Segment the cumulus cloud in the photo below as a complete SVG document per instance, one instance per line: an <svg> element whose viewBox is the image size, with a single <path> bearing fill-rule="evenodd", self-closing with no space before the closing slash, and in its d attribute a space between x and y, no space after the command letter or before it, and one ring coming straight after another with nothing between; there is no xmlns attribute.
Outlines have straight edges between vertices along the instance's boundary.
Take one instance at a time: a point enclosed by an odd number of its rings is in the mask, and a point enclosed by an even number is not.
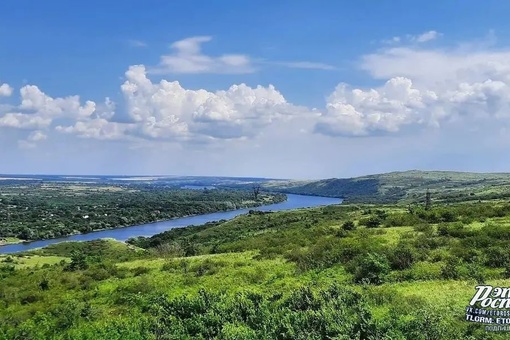
<svg viewBox="0 0 510 340"><path fill-rule="evenodd" d="M139 134L152 138L159 138L189 140L199 135L223 139L249 137L257 134L260 129L276 121L281 120L306 112L305 108L297 107L288 103L280 92L271 85L267 87L259 86L252 88L244 84L234 85L225 91L210 92L205 90L186 90L176 81L171 82L163 80L155 84L148 79L144 65L130 66L126 74L127 79L121 88L127 103L129 115L136 122Z"/></svg>
<svg viewBox="0 0 510 340"><path fill-rule="evenodd" d="M11 113L7 113L0 117L0 127L6 127L26 129L43 129L48 127L51 125L52 119L48 117L45 117L35 114L14 113L10 112Z"/></svg>
<svg viewBox="0 0 510 340"><path fill-rule="evenodd" d="M0 114L0 127L36 130L29 138L21 143L21 147L33 147L36 141L43 140L50 131L54 130L64 134L75 135L79 137L103 140L126 139L142 139L202 143L217 140L244 139L253 137L261 133L266 127L309 114L312 110L288 103L282 94L272 85L251 87L245 84L232 85L227 89L213 92L202 89L196 90L185 89L179 82L163 80L155 84L148 78L145 65L130 66L126 74L126 80L121 87L128 116L131 121L125 122L114 121L116 106L108 97L103 103L88 101L82 104L79 96L59 97L54 98L46 94L35 85L24 86L20 91L20 104L16 106L5 106Z"/></svg>
<svg viewBox="0 0 510 340"><path fill-rule="evenodd" d="M58 97L54 98L46 94L34 85L28 85L20 88L20 104L16 106L4 107L0 115L0 127L5 127L30 130L36 130L29 134L28 138L18 143L21 148L32 148L36 146L36 142L41 141L47 138L47 134L55 122L72 122L70 126L58 125L55 130L67 133L74 133L80 136L102 139L112 139L119 138L128 128L109 121L114 116L115 105L108 97L103 104L97 104L92 101L87 101L82 105L79 96Z"/></svg>
<svg viewBox="0 0 510 340"><path fill-rule="evenodd" d="M81 105L79 96L71 96L63 98L53 98L47 95L36 86L32 85L27 85L20 89L21 99L21 104L18 108L30 113L27 114L37 115L48 118L59 117L65 115L79 120L88 118L96 111L96 104L92 101L86 101L84 106Z"/></svg>
<svg viewBox="0 0 510 340"><path fill-rule="evenodd" d="M96 118L86 121L79 121L71 126L65 126L59 125L55 127L56 131L68 134L73 134L83 138L91 138L101 140L111 140L122 139L126 137L126 132L134 127L132 124L113 122L107 120L103 118Z"/></svg>
<svg viewBox="0 0 510 340"><path fill-rule="evenodd" d="M37 130L30 133L28 137L28 140L34 142L42 141L46 139L47 139L47 135L41 131Z"/></svg>
<svg viewBox="0 0 510 340"><path fill-rule="evenodd" d="M62 117L79 120L87 119L96 111L96 105L93 101L88 101L83 105L81 105L79 96L72 96L64 98L53 98L47 95L36 86L32 85L27 85L20 89L21 104L7 112L0 113L0 127L7 127L31 129L44 129L49 127L54 119Z"/></svg>
<svg viewBox="0 0 510 340"><path fill-rule="evenodd" d="M381 131L392 132L397 132L403 124L422 123L426 120L427 110L430 104L437 101L437 94L431 91L421 91L413 87L412 80L400 77L388 80L381 88L368 90L352 89L346 84L340 84L328 98L325 112L316 126L316 131L328 135L347 135L362 136Z"/></svg>
<svg viewBox="0 0 510 340"><path fill-rule="evenodd" d="M36 147L37 146L37 142L39 142L43 141L47 139L47 135L41 131L39 130L35 130L37 131L32 131L25 140L19 140L18 143L19 148L24 149L32 149Z"/></svg>
<svg viewBox="0 0 510 340"><path fill-rule="evenodd" d="M13 91L12 87L7 84L8 83L4 83L0 85L0 97L5 96L3 97L8 97L12 95Z"/></svg>
<svg viewBox="0 0 510 340"><path fill-rule="evenodd" d="M439 126L453 122L475 125L483 121L499 120L499 124L509 124L510 118L510 51L468 50L464 47L448 49L425 49L414 47L399 47L385 49L363 57L361 67L376 79L385 80L385 85L372 89L352 89L344 84L339 85L328 99L326 111L322 115L316 127L317 132L330 135L351 135L360 136L383 132L388 133L400 131L403 126L414 125Z"/></svg>
<svg viewBox="0 0 510 340"><path fill-rule="evenodd" d="M329 136L367 136L398 133L409 128L430 127L439 128L449 124L480 126L482 122L493 122L502 127L510 124L510 51L483 49L463 46L452 48L425 48L417 43L406 46L388 47L364 56L360 60L360 67L381 85L370 88L357 87L341 82L328 97L324 107L317 110L293 105L272 85L249 86L243 83L231 86L224 90L186 89L177 81L162 80L153 83L144 65L132 65L125 73L126 79L121 88L128 121L121 122L115 119L116 104L107 97L103 103L88 101L82 102L79 96L51 97L34 85L21 87L19 106L0 106L0 126L37 131L33 136L26 139L23 144L39 142L53 130L78 137L105 140L127 139L132 140L161 140L174 142L205 143L253 138L277 129L292 126L298 131L310 131ZM213 70L221 65L246 65L233 55L225 55L218 57L192 60L191 68L180 70ZM176 54L202 57L200 45L211 37L196 37L173 43ZM329 69L329 65L317 63L296 62L288 67L319 68Z"/></svg>
<svg viewBox="0 0 510 340"><path fill-rule="evenodd" d="M218 56L209 56L204 54L201 49L201 45L212 40L211 36L198 36L188 38L175 42L171 45L172 53L170 54L161 56L160 63L157 67L150 71L154 73L167 74L192 73L190 74L205 73L241 74L254 72L254 68L249 57L242 54L225 54Z"/></svg>

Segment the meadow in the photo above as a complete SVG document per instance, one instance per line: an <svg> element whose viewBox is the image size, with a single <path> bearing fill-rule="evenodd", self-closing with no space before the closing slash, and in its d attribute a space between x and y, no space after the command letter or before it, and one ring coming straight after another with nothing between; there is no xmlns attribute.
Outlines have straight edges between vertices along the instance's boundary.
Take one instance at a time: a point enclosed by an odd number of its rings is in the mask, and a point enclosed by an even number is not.
<svg viewBox="0 0 510 340"><path fill-rule="evenodd" d="M233 219L194 227L175 229L147 238L132 239L127 244L106 240L77 243L60 243L26 253L1 257L0 314L0 338L17 339L315 339L506 339L505 332L486 332L483 324L465 321L465 309L480 283L506 287L510 285L510 203L499 200L494 202L434 203L428 208L423 205L378 205L352 204L279 212L252 212Z"/></svg>

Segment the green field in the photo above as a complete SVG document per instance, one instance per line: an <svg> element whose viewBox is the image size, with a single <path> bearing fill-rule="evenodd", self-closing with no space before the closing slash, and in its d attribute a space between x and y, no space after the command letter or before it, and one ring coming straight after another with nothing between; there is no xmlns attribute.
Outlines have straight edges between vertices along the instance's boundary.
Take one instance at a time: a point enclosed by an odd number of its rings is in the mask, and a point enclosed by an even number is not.
<svg viewBox="0 0 510 340"><path fill-rule="evenodd" d="M273 213L252 212L229 221L211 223L196 227L175 229L147 238L131 239L128 244L107 240L78 243L60 243L19 255L2 256L0 264L0 339L23 339L292 339L506 339L505 332L486 332L483 324L465 321L465 309L480 283L504 287L510 286L510 204L500 200L490 202L434 203L427 209L421 205L340 205Z"/></svg>

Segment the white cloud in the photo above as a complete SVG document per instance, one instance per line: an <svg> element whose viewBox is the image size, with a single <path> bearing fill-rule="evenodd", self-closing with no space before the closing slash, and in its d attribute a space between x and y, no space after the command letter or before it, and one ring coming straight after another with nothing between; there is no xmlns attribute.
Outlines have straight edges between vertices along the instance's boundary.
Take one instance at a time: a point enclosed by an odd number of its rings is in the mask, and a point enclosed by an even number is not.
<svg viewBox="0 0 510 340"><path fill-rule="evenodd" d="M143 48L149 46L144 41L133 39L129 39L131 40L127 40L128 45L135 48Z"/></svg>
<svg viewBox="0 0 510 340"><path fill-rule="evenodd" d="M36 146L36 142L46 139L48 131L52 128L54 122L62 121L66 122L71 121L73 125L67 126L58 125L56 130L99 139L116 139L129 128L108 121L114 116L115 104L107 97L104 103L99 105L92 101L87 101L82 106L79 96L59 97L54 98L47 95L35 85L28 85L20 88L20 105L4 107L0 115L0 127L34 130L27 139L19 142L19 146L23 148L32 148Z"/></svg>
<svg viewBox="0 0 510 340"><path fill-rule="evenodd" d="M0 127L6 127L28 129L43 129L48 127L51 125L52 119L47 117L43 117L39 115L33 114L26 114L17 112L19 113L7 113L0 117Z"/></svg>
<svg viewBox="0 0 510 340"><path fill-rule="evenodd" d="M414 42L422 43L437 39L440 35L437 31L431 30L430 31L422 33L422 34L416 36L412 36L410 37L411 41L416 41Z"/></svg>
<svg viewBox="0 0 510 340"><path fill-rule="evenodd" d="M406 78L398 77L388 80L382 88L368 90L352 89L346 84L340 84L328 98L326 111L321 117L316 127L317 132L329 135L346 135L363 136L375 132L397 132L402 125L425 122L426 110L430 104L437 101L437 95L431 91L421 91L414 88L411 80Z"/></svg>
<svg viewBox="0 0 510 340"><path fill-rule="evenodd" d="M393 44L397 44L406 42L407 43L423 43L438 39L442 34L434 30L432 30L416 35L408 34L404 36L395 36L389 39L385 39L380 42L390 45Z"/></svg>
<svg viewBox="0 0 510 340"><path fill-rule="evenodd" d="M501 80L506 82L510 80L510 50L473 50L469 48L427 49L408 47L398 47L386 49L362 57L361 68L367 72L376 79L387 79L399 76L411 78L416 83L425 86L451 87L451 84L458 84L462 82L482 82L489 79L496 80Z"/></svg>
<svg viewBox="0 0 510 340"><path fill-rule="evenodd" d="M254 72L254 68L249 57L242 54L224 54L216 57L203 54L201 49L201 45L212 40L211 36L197 36L188 38L175 42L171 45L172 53L168 55L161 56L160 64L155 68L150 70L151 72L163 74L195 73L207 73L240 74Z"/></svg>
<svg viewBox="0 0 510 340"><path fill-rule="evenodd" d="M483 122L497 121L501 125L510 124L510 50L470 50L465 47L450 49L425 49L413 47L399 47L386 49L363 57L361 67L376 79L382 79L386 81L385 85L372 89L352 89L346 85L340 85L328 99L327 109L321 117L316 127L317 132L330 135L367 135L384 132L397 132L404 126L416 125L437 126L454 123L460 126L476 126Z"/></svg>
<svg viewBox="0 0 510 340"><path fill-rule="evenodd" d="M11 87L6 83L4 83L0 85L0 97L4 96L7 97L11 96L13 91L12 87Z"/></svg>
<svg viewBox="0 0 510 340"><path fill-rule="evenodd" d="M28 140L34 142L42 141L47 139L47 135L45 134L41 131L37 130L30 133L28 137Z"/></svg>
<svg viewBox="0 0 510 340"><path fill-rule="evenodd" d="M0 107L0 127L36 130L44 136L54 130L79 137L103 140L155 140L182 143L210 143L228 140L244 140L264 135L267 131L292 126L298 131L314 132L331 136L367 136L397 133L404 130L431 127L439 128L451 124L481 126L483 122L496 122L503 127L510 124L510 51L474 48L467 45L450 49L426 48L413 44L409 46L389 47L362 57L360 67L381 84L372 88L355 87L341 82L327 99L325 107L317 110L293 105L272 85L252 87L242 83L223 90L186 89L177 81L162 80L154 83L148 76L145 65L133 65L125 72L126 80L121 87L129 122L115 121L116 105L108 98L102 103L87 101L82 103L79 96L51 97L32 84L20 89L21 103L16 107ZM206 56L203 63L192 61L190 68L180 70L210 71L226 65L243 67L245 60L234 55L224 55L214 58ZM173 43L178 55L203 56L199 45L211 37L196 37ZM289 62L287 67L320 68L329 69L329 65L309 62ZM35 135L25 141L35 143Z"/></svg>
<svg viewBox="0 0 510 340"><path fill-rule="evenodd" d="M55 127L55 130L63 133L76 135L83 138L89 138L103 140L113 140L126 138L126 132L134 127L131 124L112 122L102 118L96 118L88 121L79 121L71 126L65 126L59 125Z"/></svg>
<svg viewBox="0 0 510 340"><path fill-rule="evenodd" d="M71 96L63 98L53 98L47 95L34 85L28 85L21 88L20 92L21 96L21 104L19 107L20 110L25 111L27 115L32 115L39 116L43 118L51 119L64 116L80 120L89 118L96 111L96 104L92 101L86 101L85 105L81 105L79 96Z"/></svg>
<svg viewBox="0 0 510 340"><path fill-rule="evenodd" d="M157 84L153 84L146 76L146 71L144 65L130 66L126 74L127 80L121 87L124 94L130 115L136 123L140 134L152 138L159 138L189 140L201 135L207 137L224 139L247 137L257 134L260 129L272 123L306 111L306 109L294 106L286 102L285 98L271 85L267 87L259 86L252 88L244 84L234 85L225 91L210 92L205 90L186 90L177 81L171 82L164 80Z"/></svg>
<svg viewBox="0 0 510 340"><path fill-rule="evenodd" d="M389 39L386 39L382 40L382 43L387 44L397 44L401 42L402 38L399 36L395 36Z"/></svg>
<svg viewBox="0 0 510 340"><path fill-rule="evenodd" d="M336 70L334 66L324 63L309 61L266 61L260 58L253 58L245 54L224 54L217 56L206 55L202 50L202 45L212 40L211 36L195 36L178 41L171 44L172 54L160 56L160 62L158 66L149 68L149 73L161 74L243 74L255 72L260 66L267 65L273 65L291 68L304 69L327 70Z"/></svg>
<svg viewBox="0 0 510 340"><path fill-rule="evenodd" d="M18 147L22 149L32 149L36 147L37 146L37 142L39 142L43 141L47 139L47 135L41 131L37 130L36 131L32 131L28 136L26 140L19 140L18 143Z"/></svg>

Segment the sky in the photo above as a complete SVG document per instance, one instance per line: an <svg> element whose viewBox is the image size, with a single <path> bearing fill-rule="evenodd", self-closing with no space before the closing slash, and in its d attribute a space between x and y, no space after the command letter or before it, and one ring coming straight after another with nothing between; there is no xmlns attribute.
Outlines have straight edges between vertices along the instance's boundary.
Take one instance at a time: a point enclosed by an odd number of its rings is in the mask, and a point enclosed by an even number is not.
<svg viewBox="0 0 510 340"><path fill-rule="evenodd" d="M414 169L489 172L510 172L510 20L510 1L345 1L325 0L237 1L159 0L133 1L54 1L1 0L0 5L0 174L144 175L204 175L312 179L353 176Z"/></svg>

